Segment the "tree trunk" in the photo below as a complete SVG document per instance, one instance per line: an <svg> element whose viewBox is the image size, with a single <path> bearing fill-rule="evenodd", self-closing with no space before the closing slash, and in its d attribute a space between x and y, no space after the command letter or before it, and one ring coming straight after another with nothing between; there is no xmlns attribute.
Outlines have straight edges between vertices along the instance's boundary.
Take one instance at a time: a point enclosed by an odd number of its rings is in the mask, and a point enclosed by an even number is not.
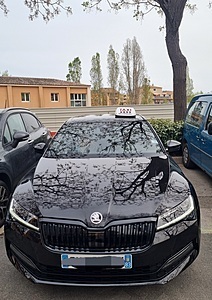
<svg viewBox="0 0 212 300"><path fill-rule="evenodd" d="M187 106L186 97L186 73L187 61L184 55L182 54L179 43L179 27L182 21L183 13L187 0L158 0L161 6L161 7L165 14L166 18L166 42L168 53L170 59L172 64L173 74L173 87L174 109L174 121L184 120L184 118Z"/></svg>
<svg viewBox="0 0 212 300"><path fill-rule="evenodd" d="M183 54L181 52L179 46L179 39L178 34L174 34L169 32L166 37L167 51L168 49L169 56L172 63L173 75L173 87L174 109L174 121L176 121L183 120L185 115L187 105L186 96L186 73L187 61Z"/></svg>

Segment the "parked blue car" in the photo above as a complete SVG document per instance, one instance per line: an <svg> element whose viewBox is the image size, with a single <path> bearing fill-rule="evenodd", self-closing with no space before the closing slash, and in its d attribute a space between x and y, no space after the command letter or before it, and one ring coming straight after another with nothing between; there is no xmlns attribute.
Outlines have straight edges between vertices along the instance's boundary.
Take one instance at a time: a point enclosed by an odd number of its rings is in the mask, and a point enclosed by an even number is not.
<svg viewBox="0 0 212 300"><path fill-rule="evenodd" d="M212 94L203 94L194 97L190 103L186 115L183 130L182 150L182 154L183 164L186 168L192 168L196 165L205 171L208 175L212 177Z"/></svg>

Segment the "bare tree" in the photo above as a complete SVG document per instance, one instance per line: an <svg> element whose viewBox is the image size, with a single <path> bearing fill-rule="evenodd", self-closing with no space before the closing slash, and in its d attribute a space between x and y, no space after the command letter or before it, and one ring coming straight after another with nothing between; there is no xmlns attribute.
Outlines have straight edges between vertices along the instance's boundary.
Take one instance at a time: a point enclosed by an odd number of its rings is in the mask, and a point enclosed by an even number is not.
<svg viewBox="0 0 212 300"><path fill-rule="evenodd" d="M125 45L124 45L122 57L122 62L123 74L125 78L126 88L129 98L130 103L133 104L139 104L141 99L140 98L140 92L143 81L145 77L145 67L142 54L141 49L135 37L134 37L132 41L128 38Z"/></svg>
<svg viewBox="0 0 212 300"><path fill-rule="evenodd" d="M96 97L97 94L98 100L98 104L102 105L102 100L101 89L103 86L103 80L101 68L100 55L101 54L97 53L96 54L92 56L91 65L90 75L91 79L92 88Z"/></svg>
<svg viewBox="0 0 212 300"><path fill-rule="evenodd" d="M130 99L132 98L132 90L131 73L131 68L130 64L131 60L131 43L129 39L127 39L126 43L124 46L122 56L122 70L123 78L122 83Z"/></svg>
<svg viewBox="0 0 212 300"><path fill-rule="evenodd" d="M117 52L116 54L112 46L112 45L110 45L107 58L108 76L108 83L112 90L113 100L112 98L113 104L117 104L114 102L116 101L115 96L118 87L119 71L119 56Z"/></svg>

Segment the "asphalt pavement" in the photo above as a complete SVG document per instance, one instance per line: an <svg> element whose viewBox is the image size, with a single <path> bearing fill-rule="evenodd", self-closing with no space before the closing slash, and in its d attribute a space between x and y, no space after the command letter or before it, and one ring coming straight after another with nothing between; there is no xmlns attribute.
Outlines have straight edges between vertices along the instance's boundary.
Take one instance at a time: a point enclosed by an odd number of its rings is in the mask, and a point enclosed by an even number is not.
<svg viewBox="0 0 212 300"><path fill-rule="evenodd" d="M15 300L19 299L42 300L40 299L51 300L69 299L76 300L97 300L101 299L110 300L135 300L139 299L146 300L209 300L212 296L212 216L212 179L198 168L192 170L188 170L183 167L181 163L181 158L175 158L185 174L193 184L195 188L200 202L202 235L201 240L201 250L199 255L195 262L175 279L164 285L147 286L115 287L106 287L102 288L98 287L72 287L41 285L37 285L30 282L14 268L7 258L5 252L3 235L0 236L0 296L1 300Z"/></svg>
<svg viewBox="0 0 212 300"><path fill-rule="evenodd" d="M212 179L199 168L197 167L194 169L186 169L182 164L182 158L180 157L176 157L175 160L181 168L186 176L190 180L194 187L198 196L199 202L200 202L201 218L201 230L203 234L208 233L208 234L212 234Z"/></svg>

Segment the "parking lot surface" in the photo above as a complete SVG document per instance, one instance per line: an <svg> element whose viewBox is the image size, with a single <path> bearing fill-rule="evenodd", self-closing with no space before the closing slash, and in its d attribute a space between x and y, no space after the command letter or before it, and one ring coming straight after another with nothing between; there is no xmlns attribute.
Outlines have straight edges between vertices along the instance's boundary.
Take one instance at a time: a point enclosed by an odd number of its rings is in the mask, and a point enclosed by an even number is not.
<svg viewBox="0 0 212 300"><path fill-rule="evenodd" d="M115 300L116 299L128 300L136 299L149 300L153 299L162 300L191 300L211 300L212 290L211 280L212 276L212 187L212 179L198 168L194 170L188 170L183 167L181 163L181 158L176 158L176 160L188 178L193 184L199 197L201 212L201 225L202 229L201 248L200 254L194 263L180 275L166 285L144 286L109 287L101 288L52 286L46 285L36 285L30 282L21 275L11 264L7 258L5 252L3 235L0 236L0 264L1 268L0 277L0 295L1 299L9 300L18 299L28 299L35 300L43 299L47 300L68 299L88 300L105 299Z"/></svg>

